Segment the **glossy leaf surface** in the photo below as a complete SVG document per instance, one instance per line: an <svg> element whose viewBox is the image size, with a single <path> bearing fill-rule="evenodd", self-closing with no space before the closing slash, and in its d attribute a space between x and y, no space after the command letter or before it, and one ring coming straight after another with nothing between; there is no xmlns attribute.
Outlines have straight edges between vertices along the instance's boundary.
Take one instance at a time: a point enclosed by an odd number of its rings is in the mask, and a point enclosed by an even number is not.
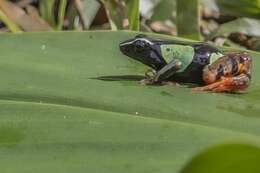
<svg viewBox="0 0 260 173"><path fill-rule="evenodd" d="M132 172L172 172L176 173L197 153L209 145L234 139L259 141L260 131L259 127L260 97L260 81L259 77L260 55L252 52L254 63L253 82L247 93L237 94L192 93L190 89L185 86L178 87L166 86L144 86L137 84L148 68L121 54L118 47L120 42L133 37L139 33L132 32L61 32L59 33L39 33L11 34L1 35L0 44L1 57L0 62L1 67L0 102L0 157L1 171L6 173L49 172ZM154 35L156 37L173 38Z"/></svg>

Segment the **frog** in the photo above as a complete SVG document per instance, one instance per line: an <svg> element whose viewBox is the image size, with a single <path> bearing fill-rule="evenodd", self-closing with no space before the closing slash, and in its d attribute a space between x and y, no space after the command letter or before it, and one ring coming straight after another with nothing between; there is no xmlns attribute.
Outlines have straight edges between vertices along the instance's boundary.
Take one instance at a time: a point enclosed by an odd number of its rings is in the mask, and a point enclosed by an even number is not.
<svg viewBox="0 0 260 173"><path fill-rule="evenodd" d="M121 42L119 46L120 51L126 56L139 62L151 68L145 73L145 77L141 82L142 84L149 85L181 84L192 84L192 91L224 92L237 92L244 91L249 87L251 80L252 62L252 58L246 51L240 51L224 52L209 43L203 42L191 42L193 43L173 40L155 39L142 34L139 35Z"/></svg>

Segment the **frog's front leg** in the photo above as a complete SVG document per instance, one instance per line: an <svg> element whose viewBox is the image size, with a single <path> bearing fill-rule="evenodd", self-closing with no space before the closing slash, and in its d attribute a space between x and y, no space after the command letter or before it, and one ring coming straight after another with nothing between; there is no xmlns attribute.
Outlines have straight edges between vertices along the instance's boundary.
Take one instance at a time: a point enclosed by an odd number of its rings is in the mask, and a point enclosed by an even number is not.
<svg viewBox="0 0 260 173"><path fill-rule="evenodd" d="M157 72L156 72L149 70L146 74L146 79L145 79L140 82L143 84L159 84L166 83L168 82L164 80L166 80L170 77L180 69L182 65L181 61L180 61L176 59L170 62Z"/></svg>
<svg viewBox="0 0 260 173"><path fill-rule="evenodd" d="M169 78L170 77L180 69L182 65L182 62L180 60L176 59L169 62L169 63L156 73L155 78L154 76L154 80L155 84L157 82L161 82Z"/></svg>
<svg viewBox="0 0 260 173"><path fill-rule="evenodd" d="M206 86L194 88L193 91L202 91L225 92L235 92L240 91L245 89L249 86L251 78L251 74L252 60L250 56L248 54L244 53L238 53L234 54L228 54L224 56L212 64L205 67L203 71L203 79L204 81L207 85Z"/></svg>

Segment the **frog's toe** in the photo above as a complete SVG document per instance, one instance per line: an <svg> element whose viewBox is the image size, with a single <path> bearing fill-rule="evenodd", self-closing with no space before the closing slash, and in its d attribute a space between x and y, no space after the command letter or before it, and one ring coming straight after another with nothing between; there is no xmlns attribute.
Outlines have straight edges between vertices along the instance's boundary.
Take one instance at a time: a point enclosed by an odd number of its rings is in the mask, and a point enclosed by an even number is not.
<svg viewBox="0 0 260 173"><path fill-rule="evenodd" d="M149 79L145 78L147 79L143 79L140 81L138 82L142 85L150 85L154 84L153 80Z"/></svg>

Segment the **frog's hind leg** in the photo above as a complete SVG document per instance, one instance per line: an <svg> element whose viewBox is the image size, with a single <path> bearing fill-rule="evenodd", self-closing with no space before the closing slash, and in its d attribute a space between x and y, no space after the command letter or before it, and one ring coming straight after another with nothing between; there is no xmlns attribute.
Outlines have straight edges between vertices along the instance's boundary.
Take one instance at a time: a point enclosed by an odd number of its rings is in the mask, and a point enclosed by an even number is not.
<svg viewBox="0 0 260 173"><path fill-rule="evenodd" d="M198 87L191 89L194 91L205 91L222 92L235 92L240 91L245 89L249 86L250 80L250 76L249 76L246 74L240 74L240 75L232 77L223 77L218 81L214 83L202 87Z"/></svg>
<svg viewBox="0 0 260 173"><path fill-rule="evenodd" d="M225 55L217 60L213 63L204 67L203 72L203 79L206 85L207 86L195 88L192 90L197 91L202 91L225 92L235 92L239 91L244 90L250 85L251 76L252 60L250 56L244 53L235 53L233 54L229 54Z"/></svg>

